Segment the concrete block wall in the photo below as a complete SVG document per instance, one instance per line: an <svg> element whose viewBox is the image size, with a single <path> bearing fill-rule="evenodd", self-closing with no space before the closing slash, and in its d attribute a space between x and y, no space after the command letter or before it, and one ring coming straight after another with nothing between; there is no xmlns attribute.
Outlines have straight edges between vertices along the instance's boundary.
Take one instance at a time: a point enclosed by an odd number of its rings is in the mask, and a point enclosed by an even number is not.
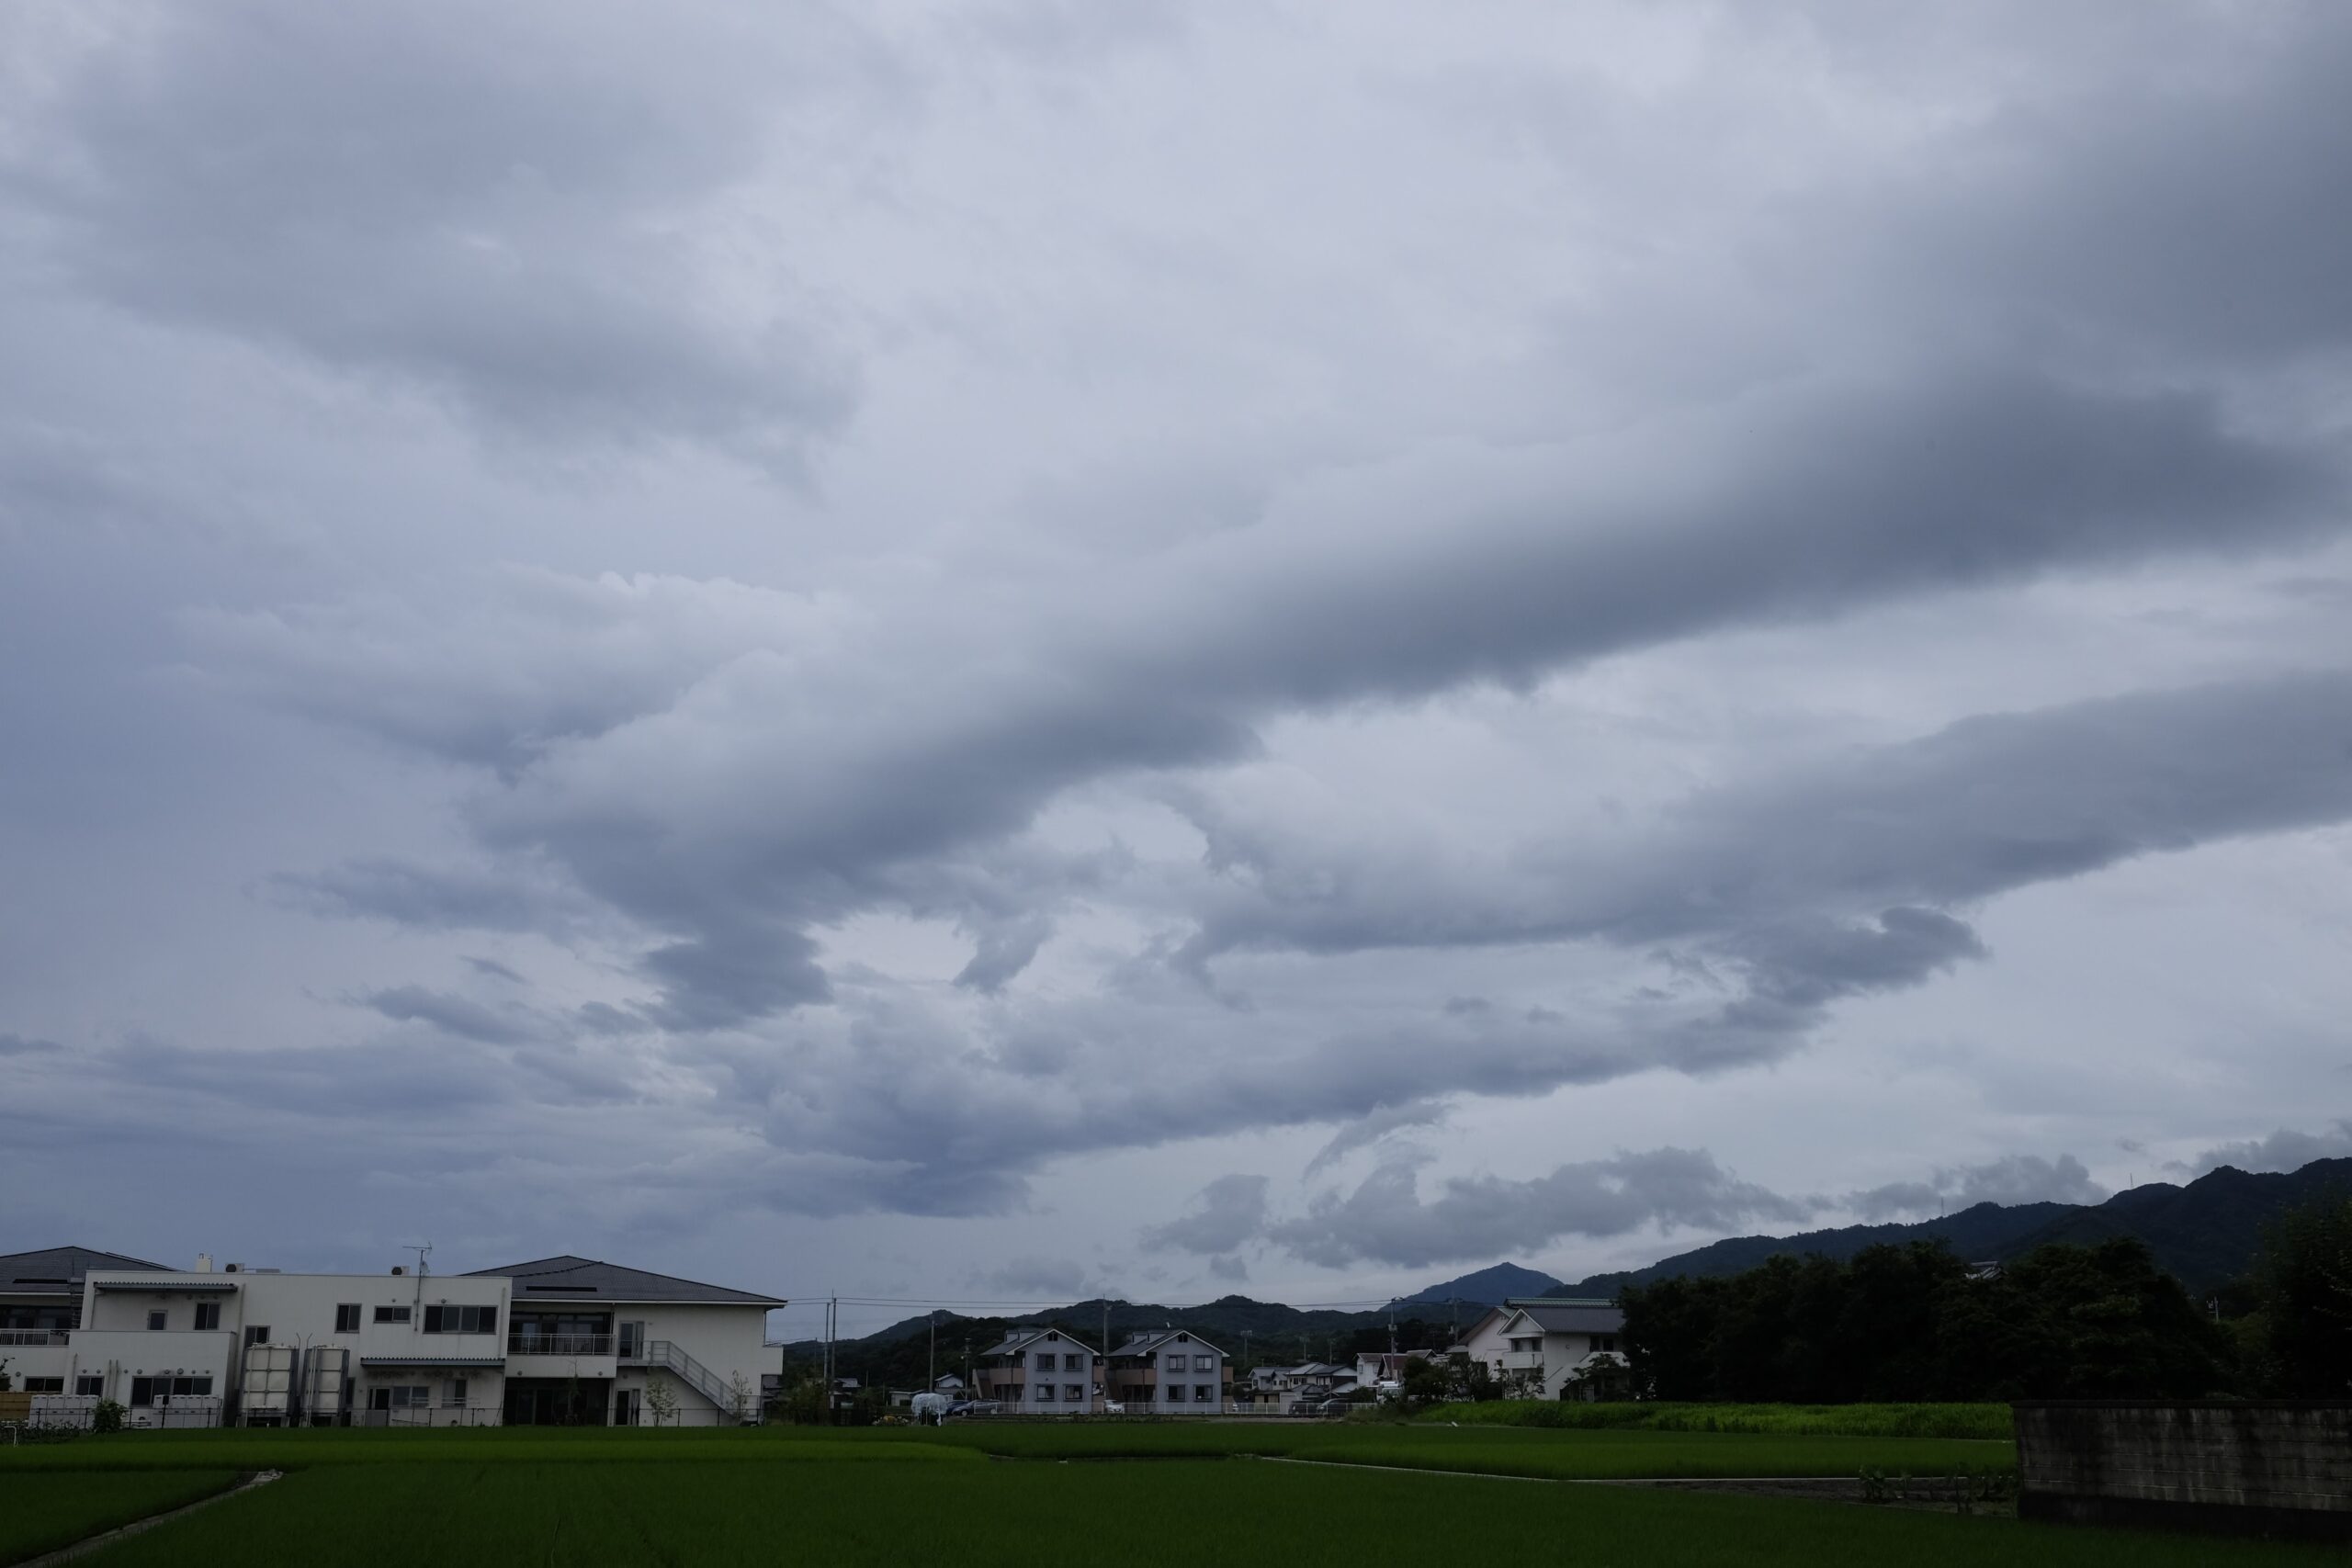
<svg viewBox="0 0 2352 1568"><path fill-rule="evenodd" d="M2020 1514L2029 1517L2204 1530L2282 1538L2352 1540L2352 1405L2268 1402L2157 1403L2027 1402L2013 1406L2019 1453Z"/></svg>

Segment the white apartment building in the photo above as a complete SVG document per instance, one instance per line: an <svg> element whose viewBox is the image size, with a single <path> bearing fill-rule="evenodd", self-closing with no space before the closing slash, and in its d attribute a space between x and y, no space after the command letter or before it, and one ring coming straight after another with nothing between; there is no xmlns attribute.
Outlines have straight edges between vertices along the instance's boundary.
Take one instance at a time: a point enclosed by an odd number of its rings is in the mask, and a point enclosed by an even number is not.
<svg viewBox="0 0 2352 1568"><path fill-rule="evenodd" d="M975 1373L979 1398L1001 1402L1007 1410L1035 1414L1079 1414L1098 1411L1103 1402L1098 1353L1090 1346L1055 1328L1015 1329L981 1354Z"/></svg>
<svg viewBox="0 0 2352 1568"><path fill-rule="evenodd" d="M383 1275L291 1274L199 1259L182 1272L85 1248L57 1248L0 1258L0 1320L11 1324L0 1347L22 1389L86 1406L105 1398L122 1404L131 1425L244 1423L454 1425L650 1423L656 1384L665 1389L674 1419L699 1425L755 1418L765 1315L780 1300L567 1256L458 1276L392 1269Z"/></svg>
<svg viewBox="0 0 2352 1568"><path fill-rule="evenodd" d="M1223 1351L1193 1333L1170 1330L1137 1335L1110 1352L1105 1375L1108 1396L1131 1414L1221 1414L1232 1408L1230 1363Z"/></svg>
<svg viewBox="0 0 2352 1568"><path fill-rule="evenodd" d="M1512 1298L1487 1312L1455 1348L1484 1365L1510 1395L1554 1400L1574 1396L1575 1386L1603 1363L1618 1366L1630 1364L1619 1343L1623 1330L1623 1312L1609 1301L1550 1297Z"/></svg>

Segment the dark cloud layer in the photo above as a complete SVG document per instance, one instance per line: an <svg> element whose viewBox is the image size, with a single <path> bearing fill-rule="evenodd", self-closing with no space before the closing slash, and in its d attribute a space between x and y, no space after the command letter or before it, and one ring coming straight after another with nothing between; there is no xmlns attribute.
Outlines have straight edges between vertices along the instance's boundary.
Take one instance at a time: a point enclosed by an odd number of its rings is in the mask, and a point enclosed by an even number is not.
<svg viewBox="0 0 2352 1568"><path fill-rule="evenodd" d="M240 1158L212 1125L357 1190L315 1223L371 1249L436 1212L505 1251L772 1226L850 1272L944 1271L1009 1295L1112 1288L1140 1249L1197 1260L1201 1290L1976 1201L2094 1201L2122 1173L2037 1147L2276 1168L2343 1142L2289 1130L2346 1055L2329 943L2352 790L2351 528L2340 387L2352 356L2352 120L2339 107L2352 24L2332 8L1940 6L1349 8L1309 29L1258 6L1099 8L1017 0L965 16L654 7L29 0L0 17L0 1111L10 1148L120 1147L136 1172Z"/></svg>
<svg viewBox="0 0 2352 1568"><path fill-rule="evenodd" d="M1566 1235L1611 1237L1650 1226L1729 1231L1763 1224L1797 1224L1819 1211L1819 1201L1787 1198L1736 1178L1704 1151L1667 1147L1560 1166L1547 1175L1521 1181L1494 1178L1448 1179L1435 1200L1422 1201L1414 1167L1396 1163L1379 1167L1349 1194L1320 1197L1303 1216L1270 1225L1269 1239L1309 1261L1334 1268L1367 1259L1412 1268L1523 1253Z"/></svg>

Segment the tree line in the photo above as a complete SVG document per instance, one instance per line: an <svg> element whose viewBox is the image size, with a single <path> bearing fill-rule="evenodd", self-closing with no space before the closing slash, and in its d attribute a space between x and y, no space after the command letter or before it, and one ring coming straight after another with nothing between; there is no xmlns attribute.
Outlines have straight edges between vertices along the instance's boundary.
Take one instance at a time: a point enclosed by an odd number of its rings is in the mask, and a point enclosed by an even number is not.
<svg viewBox="0 0 2352 1568"><path fill-rule="evenodd" d="M2344 1397L2352 1391L2352 1197L2330 1197L2290 1213L2271 1227L2253 1275L2211 1303L2195 1303L2136 1238L2041 1248L1988 1273L1973 1268L1939 1242L1871 1247L1847 1259L1781 1257L1737 1276L1669 1279L1623 1291L1624 1341L1634 1364L1634 1391L1665 1400L1816 1403L2240 1396Z"/></svg>

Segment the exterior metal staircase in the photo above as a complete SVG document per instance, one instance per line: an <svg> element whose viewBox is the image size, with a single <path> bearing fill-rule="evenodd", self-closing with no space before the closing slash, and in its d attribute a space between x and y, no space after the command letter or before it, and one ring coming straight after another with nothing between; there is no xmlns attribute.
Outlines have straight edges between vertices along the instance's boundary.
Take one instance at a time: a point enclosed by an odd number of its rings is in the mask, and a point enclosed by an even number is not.
<svg viewBox="0 0 2352 1568"><path fill-rule="evenodd" d="M725 1416L736 1416L737 1393L730 1384L673 1342L662 1339L645 1340L642 1359L648 1366L664 1369L693 1389ZM756 1393L747 1395L742 1416L756 1419L758 1413Z"/></svg>

